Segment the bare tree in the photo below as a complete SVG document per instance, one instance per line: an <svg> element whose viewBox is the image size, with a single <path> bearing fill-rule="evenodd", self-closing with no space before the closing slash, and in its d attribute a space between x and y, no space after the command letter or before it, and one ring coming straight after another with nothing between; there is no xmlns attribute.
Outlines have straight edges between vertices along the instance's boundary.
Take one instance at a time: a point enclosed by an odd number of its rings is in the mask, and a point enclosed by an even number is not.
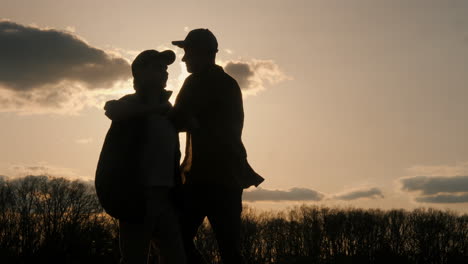
<svg viewBox="0 0 468 264"><path fill-rule="evenodd" d="M429 209L418 209L413 211L389 210L340 209L312 206L302 206L279 212L258 212L248 207L244 208L242 221L242 252L248 264L341 263L468 263L468 215L460 215L454 212ZM119 257L118 242L118 226L116 220L105 214L98 202L93 184L84 182L44 176L29 176L22 178L10 179L0 176L0 263L35 263L39 262L52 263L116 263ZM214 263L220 263L218 247L209 223L205 222L200 228L196 240L196 245L206 258Z"/></svg>

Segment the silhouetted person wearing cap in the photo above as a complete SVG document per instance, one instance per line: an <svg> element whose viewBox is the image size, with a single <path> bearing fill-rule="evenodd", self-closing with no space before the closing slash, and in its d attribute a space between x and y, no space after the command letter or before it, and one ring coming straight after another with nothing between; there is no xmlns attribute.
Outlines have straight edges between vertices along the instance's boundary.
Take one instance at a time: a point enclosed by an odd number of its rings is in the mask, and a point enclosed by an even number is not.
<svg viewBox="0 0 468 264"><path fill-rule="evenodd" d="M236 81L219 66L215 62L218 45L216 38L208 29L196 29L189 32L185 40L171 42L177 46L184 49L185 54L181 60L185 62L188 72L192 74L187 77L177 97L174 107L169 114L178 131L186 131L186 145L185 158L181 168L184 179L182 198L183 217L181 221L185 247L189 263L202 263L203 261L193 243L193 239L206 216L215 232L223 264L243 263L240 251L240 232L243 189L253 185L258 186L264 179L253 171L247 161L247 155L241 139L244 119L243 104L241 91Z"/></svg>
<svg viewBox="0 0 468 264"><path fill-rule="evenodd" d="M140 263L147 263L150 241L156 238L162 262L166 264L186 264L186 259L178 219L171 196L173 186L181 184L179 169L180 155L178 133L165 113L170 110L171 106L168 100L172 92L164 90L168 78L167 67L175 61L175 54L171 51L159 52L155 50L146 50L139 54L131 65L134 78L134 85L135 93L127 95L118 100L107 101L105 108L106 114L112 121L111 127L107 135L99 161L96 176L96 190L101 203L108 214L119 219L120 235L121 263L135 264ZM135 109L130 113L126 110Z"/></svg>
<svg viewBox="0 0 468 264"><path fill-rule="evenodd" d="M193 239L205 217L208 217L217 239L223 263L228 264L234 263L238 264L243 262L240 250L240 231L243 189L253 185L257 186L264 180L248 164L246 151L241 140L244 116L241 90L235 80L227 74L215 62L218 44L214 35L208 29L196 29L191 31L183 41L176 41L172 43L184 49L185 54L182 60L186 63L187 71L191 74L185 81L177 97L174 108L168 111L168 115L178 131L186 132L186 145L185 156L181 169L184 183L178 197L182 210L181 225L188 264L204 263L203 259L193 244ZM108 109L108 115L120 119L126 119L135 116L146 115L155 110L140 104L126 104L116 101L113 107Z"/></svg>

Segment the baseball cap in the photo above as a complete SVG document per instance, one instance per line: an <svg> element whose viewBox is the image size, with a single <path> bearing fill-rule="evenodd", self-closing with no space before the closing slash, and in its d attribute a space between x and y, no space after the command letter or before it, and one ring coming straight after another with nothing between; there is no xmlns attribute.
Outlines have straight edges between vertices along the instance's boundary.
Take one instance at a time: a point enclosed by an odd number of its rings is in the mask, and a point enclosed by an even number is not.
<svg viewBox="0 0 468 264"><path fill-rule="evenodd" d="M147 66L154 62L161 62L166 65L170 65L171 64L175 61L176 57L175 53L171 50L167 50L160 52L156 50L146 50L137 55L137 56L134 60L131 65L132 71L132 75L135 76L135 71L140 68Z"/></svg>
<svg viewBox="0 0 468 264"><path fill-rule="evenodd" d="M177 41L172 41L172 44L177 46L181 48L189 47L201 50L216 52L218 51L218 43L216 38L211 31L207 29L199 28L200 29L195 29L189 32L185 39Z"/></svg>

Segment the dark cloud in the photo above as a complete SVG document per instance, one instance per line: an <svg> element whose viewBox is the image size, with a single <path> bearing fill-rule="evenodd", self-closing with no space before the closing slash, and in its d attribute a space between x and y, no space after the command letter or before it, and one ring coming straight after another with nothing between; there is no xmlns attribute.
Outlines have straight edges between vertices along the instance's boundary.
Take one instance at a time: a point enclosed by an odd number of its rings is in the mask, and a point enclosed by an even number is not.
<svg viewBox="0 0 468 264"><path fill-rule="evenodd" d="M371 189L366 189L350 191L342 194L337 195L333 198L340 200L346 200L346 201L358 199L363 198L369 198L373 199L378 198L384 198L384 196L380 189L376 188L369 188Z"/></svg>
<svg viewBox="0 0 468 264"><path fill-rule="evenodd" d="M274 84L291 78L288 77L282 72L277 64L270 60L252 60L250 61L231 61L227 63L224 67L225 71L232 76L236 80L243 91L248 93L255 94L260 91L265 89L265 82L268 82L270 84Z"/></svg>
<svg viewBox="0 0 468 264"><path fill-rule="evenodd" d="M243 195L243 199L247 201L319 201L323 199L324 195L316 191L310 189L304 188L293 188L287 191L279 190L271 190L259 188L252 191L245 191Z"/></svg>
<svg viewBox="0 0 468 264"><path fill-rule="evenodd" d="M252 81L251 79L254 75L254 73L251 68L249 64L245 63L237 62L229 62L225 67L226 72L229 73L232 77L236 79L239 85L242 89L247 89L251 86L250 82Z"/></svg>
<svg viewBox="0 0 468 264"><path fill-rule="evenodd" d="M413 192L419 192L424 195L432 195L442 193L447 193L468 192L468 176L454 176L450 177L432 176L414 176L416 177L401 178L400 181L402 185L402 189L406 191Z"/></svg>
<svg viewBox="0 0 468 264"><path fill-rule="evenodd" d="M416 193L415 201L425 203L464 203L468 202L468 176L453 176L449 177L435 176L417 176L413 177L409 177L400 179L401 187L404 191Z"/></svg>
<svg viewBox="0 0 468 264"><path fill-rule="evenodd" d="M27 170L32 172L43 171L47 171L49 168L45 166L23 166L25 167L18 166L14 166L13 169L18 170Z"/></svg>
<svg viewBox="0 0 468 264"><path fill-rule="evenodd" d="M92 47L82 40L68 32L49 29L43 29L22 25L8 21L0 21L0 82L5 88L20 91L26 91L45 86L57 84L65 80L83 83L88 89L99 88L108 88L116 81L130 78L129 64L126 60L114 57L102 50Z"/></svg>
<svg viewBox="0 0 468 264"><path fill-rule="evenodd" d="M108 52L91 46L77 36L69 32L51 29L42 29L37 27L21 25L10 21L0 20L0 107L5 111L20 109L33 106L55 108L73 107L80 108L76 105L84 104L87 98L83 98L83 94L89 91L112 88L117 82L127 80L131 77L129 64L125 59L115 56Z"/></svg>
<svg viewBox="0 0 468 264"><path fill-rule="evenodd" d="M71 179L77 179L81 178L84 179L90 177L85 177L76 173L73 169L54 166L48 164L44 164L34 164L33 165L21 164L12 166L9 168L10 174L16 177L20 176L21 177L29 175L44 175L58 177L63 177Z"/></svg>
<svg viewBox="0 0 468 264"><path fill-rule="evenodd" d="M415 199L417 202L428 203L468 203L468 193L463 193L465 194L458 194L460 195L454 194L442 194L430 196L424 196L418 197Z"/></svg>

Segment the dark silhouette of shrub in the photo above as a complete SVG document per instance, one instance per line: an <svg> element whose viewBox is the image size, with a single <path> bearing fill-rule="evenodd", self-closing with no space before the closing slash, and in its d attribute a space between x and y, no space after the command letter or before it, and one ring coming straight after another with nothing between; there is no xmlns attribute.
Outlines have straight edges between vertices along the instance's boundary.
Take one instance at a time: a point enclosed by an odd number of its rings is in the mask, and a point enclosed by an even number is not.
<svg viewBox="0 0 468 264"><path fill-rule="evenodd" d="M468 215L460 215L454 212L429 209L418 209L413 211L397 210L359 209L353 208L341 209L305 205L279 212L258 212L246 206L243 211L242 238L242 252L248 264L279 263L277 264L328 263L468 263ZM28 177L11 179L0 177L0 263L118 263L119 256L118 243L118 226L115 220L104 213L97 199L93 185L88 183L44 176L26 176ZM200 228L195 243L205 257L215 263L220 263L217 245L209 225L206 221Z"/></svg>

